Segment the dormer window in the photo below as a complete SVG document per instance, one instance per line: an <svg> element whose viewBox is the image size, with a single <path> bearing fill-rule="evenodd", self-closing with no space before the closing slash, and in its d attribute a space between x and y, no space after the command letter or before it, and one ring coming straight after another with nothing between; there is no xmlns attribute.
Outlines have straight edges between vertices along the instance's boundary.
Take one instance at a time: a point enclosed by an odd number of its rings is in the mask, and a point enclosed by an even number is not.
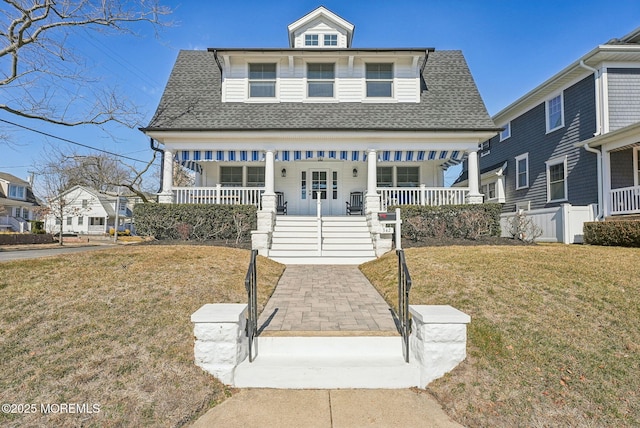
<svg viewBox="0 0 640 428"><path fill-rule="evenodd" d="M337 46L338 44L338 38L337 34L325 34L324 37L324 46Z"/></svg>
<svg viewBox="0 0 640 428"><path fill-rule="evenodd" d="M13 199L26 200L26 195L25 188L26 187L13 184L9 184L9 198Z"/></svg>
<svg viewBox="0 0 640 428"><path fill-rule="evenodd" d="M335 78L334 63L316 63L314 64L308 64L307 83L308 81L308 97L313 97L332 98L334 95L334 82Z"/></svg>
<svg viewBox="0 0 640 428"><path fill-rule="evenodd" d="M319 44L319 38L318 34L306 34L305 37L305 46L318 46Z"/></svg>
<svg viewBox="0 0 640 428"><path fill-rule="evenodd" d="M257 64L249 64L249 98L271 98L276 96L276 64L264 63Z"/></svg>
<svg viewBox="0 0 640 428"><path fill-rule="evenodd" d="M371 63L366 65L366 97L392 97L393 75L393 64L387 63Z"/></svg>

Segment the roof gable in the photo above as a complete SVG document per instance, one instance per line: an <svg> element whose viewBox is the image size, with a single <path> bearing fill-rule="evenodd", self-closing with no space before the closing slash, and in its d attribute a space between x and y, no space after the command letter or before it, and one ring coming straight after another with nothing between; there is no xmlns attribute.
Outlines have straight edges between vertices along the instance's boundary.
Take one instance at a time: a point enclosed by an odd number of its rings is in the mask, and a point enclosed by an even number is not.
<svg viewBox="0 0 640 428"><path fill-rule="evenodd" d="M322 6L321 6L304 16L288 26L289 42L289 47L293 48L296 47L295 38L303 34L308 30L331 30L336 31L346 36L346 45L341 47L351 48L354 29L354 25Z"/></svg>

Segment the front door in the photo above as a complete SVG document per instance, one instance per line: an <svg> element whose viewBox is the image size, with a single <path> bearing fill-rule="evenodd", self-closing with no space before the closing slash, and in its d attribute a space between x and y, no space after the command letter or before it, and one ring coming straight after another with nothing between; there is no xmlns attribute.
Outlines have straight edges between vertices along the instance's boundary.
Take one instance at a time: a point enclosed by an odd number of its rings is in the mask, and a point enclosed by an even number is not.
<svg viewBox="0 0 640 428"><path fill-rule="evenodd" d="M339 214L339 210L336 204L338 197L338 172L327 169L319 170L315 169L310 171L310 186L311 194L309 210L309 214L313 215L317 213L317 203L319 198L322 205L322 215L335 215Z"/></svg>

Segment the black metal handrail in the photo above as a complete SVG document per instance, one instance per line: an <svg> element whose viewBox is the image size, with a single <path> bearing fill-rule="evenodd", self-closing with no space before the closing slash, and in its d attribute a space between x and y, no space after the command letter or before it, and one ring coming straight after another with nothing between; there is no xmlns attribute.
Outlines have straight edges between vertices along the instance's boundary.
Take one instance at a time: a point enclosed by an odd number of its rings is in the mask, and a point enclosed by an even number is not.
<svg viewBox="0 0 640 428"><path fill-rule="evenodd" d="M398 312L397 316L398 320L398 329L402 337L403 343L403 355L407 364L409 361L409 338L411 331L411 320L409 316L409 294L412 284L411 277L406 262L405 255L403 250L396 250L398 258Z"/></svg>
<svg viewBox="0 0 640 428"><path fill-rule="evenodd" d="M245 279L245 286L248 297L248 311L246 328L246 332L248 339L249 361L253 362L254 358L253 351L253 345L254 339L257 335L257 267L256 260L258 252L257 250L252 250L249 267Z"/></svg>

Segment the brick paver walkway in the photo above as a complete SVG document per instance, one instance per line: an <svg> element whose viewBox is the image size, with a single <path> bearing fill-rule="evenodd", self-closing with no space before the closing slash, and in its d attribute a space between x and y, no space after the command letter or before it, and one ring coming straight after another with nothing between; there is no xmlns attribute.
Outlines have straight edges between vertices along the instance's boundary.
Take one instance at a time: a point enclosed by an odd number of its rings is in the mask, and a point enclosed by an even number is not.
<svg viewBox="0 0 640 428"><path fill-rule="evenodd" d="M322 265L288 265L273 294L259 318L258 329L265 332L284 331L309 332L396 332L396 327L388 305L356 266Z"/></svg>

